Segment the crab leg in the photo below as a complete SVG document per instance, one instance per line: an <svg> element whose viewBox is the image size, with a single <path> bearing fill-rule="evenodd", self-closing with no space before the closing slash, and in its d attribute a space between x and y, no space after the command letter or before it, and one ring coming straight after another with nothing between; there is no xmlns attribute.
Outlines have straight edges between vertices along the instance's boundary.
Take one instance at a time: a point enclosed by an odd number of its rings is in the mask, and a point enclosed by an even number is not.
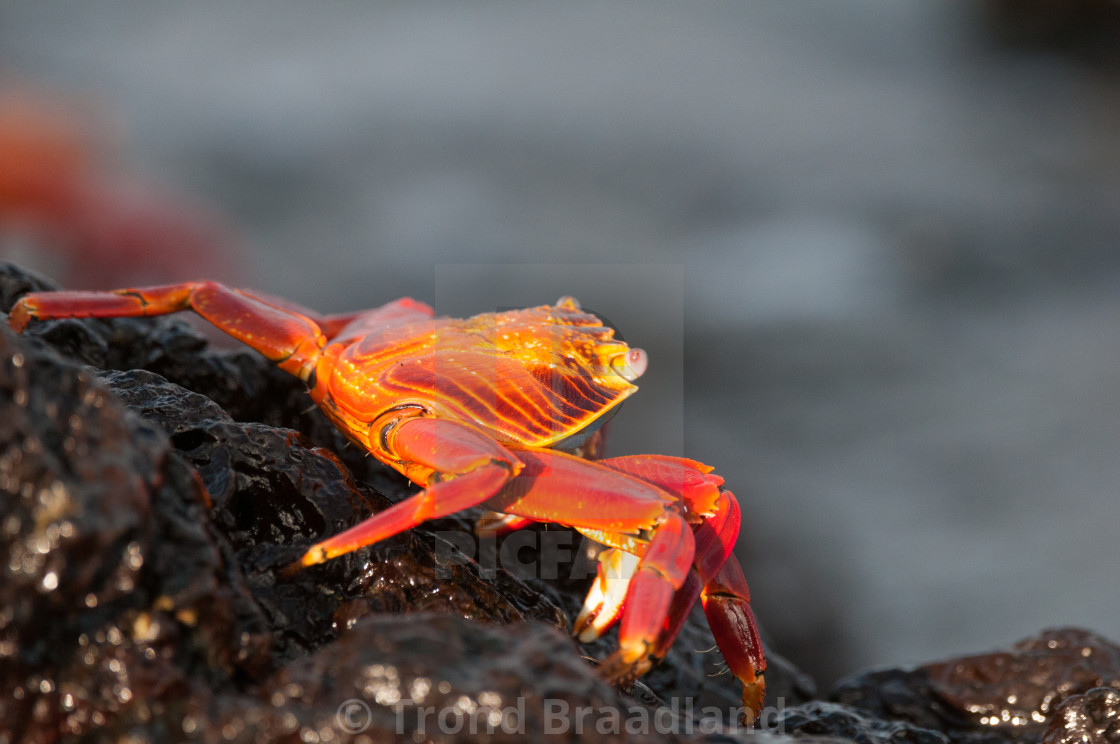
<svg viewBox="0 0 1120 744"><path fill-rule="evenodd" d="M306 381L314 364L309 361L325 343L341 335L351 339L385 324L413 318L430 318L434 313L428 305L404 297L376 309L342 314L322 314L292 302L260 292L231 288L216 282L190 282L179 284L102 292L80 291L30 293L17 302L10 315L9 324L19 333L33 320L94 317L98 318L154 316L192 310L219 329L245 343ZM307 343L306 349L295 355L299 361L289 361L302 343Z"/></svg>
<svg viewBox="0 0 1120 744"><path fill-rule="evenodd" d="M603 663L603 673L611 680L630 680L642 675L653 665L652 655L669 616L674 597L686 582L693 558L694 542L692 531L684 519L673 510L656 530L636 573L632 579L624 601L626 608L620 623L619 636L619 649Z"/></svg>
<svg viewBox="0 0 1120 744"><path fill-rule="evenodd" d="M750 603L749 591L739 563L732 551L740 529L740 510L732 492L722 491L715 513L697 527L695 533L697 545L694 576L700 578L686 585L678 594L674 610L669 619L669 628L653 655L661 657L675 639L699 595L710 628L729 669L742 684L744 705L755 718L761 713L765 692L764 674L766 667L765 656Z"/></svg>
<svg viewBox="0 0 1120 744"><path fill-rule="evenodd" d="M95 318L152 316L192 310L226 333L250 346L285 370L307 382L326 340L317 324L311 319L290 309L279 307L250 293L229 288L215 282L193 282L140 289L126 289L109 292L82 292L32 293L21 298L13 308L9 318L10 326L21 332L30 321L57 318Z"/></svg>
<svg viewBox="0 0 1120 744"><path fill-rule="evenodd" d="M755 619L749 603L749 590L737 559L733 555L724 564L719 573L705 585L701 598L706 618L728 666L744 687L743 699L745 707L757 716L764 702L765 686L764 675L766 667L765 656Z"/></svg>
<svg viewBox="0 0 1120 744"><path fill-rule="evenodd" d="M649 649L659 636L673 596L685 580L693 558L693 536L686 522L672 507L673 497L636 479L570 455L531 448L507 449L471 426L459 422L419 416L395 424L385 433L376 433L413 479L430 484L424 491L376 515L349 530L312 546L293 567L313 565L391 536L423 522L485 502L488 507L536 521L549 521L614 532L652 530L652 538L626 595L628 611L620 637L620 651L613 657L612 676L624 677L644 670Z"/></svg>
<svg viewBox="0 0 1120 744"><path fill-rule="evenodd" d="M597 575L580 614L573 626L573 632L583 643L595 640L620 618L619 650L604 662L601 669L608 678L617 681L628 681L644 674L665 653L667 632L675 638L688 612L700 596L701 585L696 573L689 571L694 545L691 528L676 511L668 511L669 517L659 525L648 545L642 545L626 535L587 531L592 535L610 542L629 543L632 550L640 550L639 554L617 548L609 548L601 554Z"/></svg>
<svg viewBox="0 0 1120 744"><path fill-rule="evenodd" d="M740 513L737 501L730 491L721 491L714 512L693 529L696 542L696 552L690 580L675 598L673 610L670 615L667 629L654 652L654 657L661 658L676 639L693 607L701 597L706 584L714 578L726 561L734 559L732 553L740 528ZM739 653L733 649L731 653Z"/></svg>
<svg viewBox="0 0 1120 744"><path fill-rule="evenodd" d="M430 479L427 488L345 531L318 543L306 551L295 566L311 566L390 537L432 519L448 515L482 503L498 492L523 466L521 461L503 446L470 425L456 421L415 416L396 424L384 435L390 451L415 470L437 472L442 479Z"/></svg>
<svg viewBox="0 0 1120 744"><path fill-rule="evenodd" d="M724 479L712 472L712 467L690 459L663 455L628 455L599 460L596 464L621 472L658 487L681 499L689 513L706 516L715 513Z"/></svg>

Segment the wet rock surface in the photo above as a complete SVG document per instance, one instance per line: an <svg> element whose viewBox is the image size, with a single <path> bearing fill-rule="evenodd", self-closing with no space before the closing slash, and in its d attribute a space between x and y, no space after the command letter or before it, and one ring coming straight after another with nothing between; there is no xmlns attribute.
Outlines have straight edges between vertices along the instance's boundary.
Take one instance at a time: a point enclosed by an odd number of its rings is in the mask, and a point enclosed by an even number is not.
<svg viewBox="0 0 1120 744"><path fill-rule="evenodd" d="M996 728L1041 726L1063 700L1070 696L1102 685L1120 688L1120 647L1093 633L1078 629L1066 628L1047 631L1016 643L1011 649L927 666L934 692L956 710L964 712L973 721Z"/></svg>
<svg viewBox="0 0 1120 744"><path fill-rule="evenodd" d="M1079 742L1086 744L1113 744L1120 741L1120 690L1109 687L1098 687L1078 695L1072 695L1059 705L1043 737L1044 744L1072 744Z"/></svg>
<svg viewBox="0 0 1120 744"><path fill-rule="evenodd" d="M839 683L828 702L814 699L813 683L772 653L762 735L737 728L729 717L739 702L737 685L719 669L710 634L701 615L692 617L666 660L631 690L619 691L603 682L585 656L602 656L614 646L611 637L581 649L568 635L568 621L581 605L590 565L577 535L537 529L536 550L550 541L570 548L548 579L520 575L459 552L470 515L443 519L287 578L280 573L311 542L341 530L410 493L411 486L345 441L310 404L301 384L250 352L213 351L190 326L175 318L42 322L18 337L0 323L0 541L4 557L0 603L0 741L54 741L59 738L229 741L466 740L520 741L550 733L549 740L801 739L826 737L868 743L1115 741L1120 648L1083 630L1049 631L1004 651L919 667L865 673ZM0 266L0 311L6 312L19 295L51 285L12 266Z"/></svg>
<svg viewBox="0 0 1120 744"><path fill-rule="evenodd" d="M902 720L927 728L948 732L955 741L980 742L1038 742L1054 718L1056 709L1067 699L1100 687L1120 689L1120 646L1091 632L1074 628L1051 629L1016 643L1008 649L926 665L910 670L892 669L869 672L839 681L832 694L834 701L862 709L880 718Z"/></svg>

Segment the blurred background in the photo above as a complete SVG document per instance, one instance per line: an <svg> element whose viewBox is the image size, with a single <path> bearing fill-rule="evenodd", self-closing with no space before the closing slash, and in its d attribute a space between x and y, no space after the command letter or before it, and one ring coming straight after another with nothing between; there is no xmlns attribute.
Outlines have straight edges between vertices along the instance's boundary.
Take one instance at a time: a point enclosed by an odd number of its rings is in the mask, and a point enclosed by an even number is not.
<svg viewBox="0 0 1120 744"><path fill-rule="evenodd" d="M451 315L546 303L569 293L616 324L628 341L649 350L652 367L613 425L610 453L683 453L716 466L743 503L746 518L739 549L765 636L823 683L862 667L923 661L1002 645L1046 626L1076 623L1120 640L1120 506L1120 84L1118 6L1107 2L937 2L516 4L212 2L5 3L0 9L0 250L76 289L209 277L256 287L326 311L351 310L410 294Z"/></svg>

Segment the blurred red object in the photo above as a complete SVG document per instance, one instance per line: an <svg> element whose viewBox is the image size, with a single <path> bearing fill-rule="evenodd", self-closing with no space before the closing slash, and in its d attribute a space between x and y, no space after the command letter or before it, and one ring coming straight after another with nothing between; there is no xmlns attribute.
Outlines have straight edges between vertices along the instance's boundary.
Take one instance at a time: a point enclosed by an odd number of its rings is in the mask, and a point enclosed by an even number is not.
<svg viewBox="0 0 1120 744"><path fill-rule="evenodd" d="M182 280L184 276L229 276L234 269L232 232L215 216L191 200L114 166L107 119L95 107L33 90L0 86L0 256L45 272L68 287L94 289Z"/></svg>

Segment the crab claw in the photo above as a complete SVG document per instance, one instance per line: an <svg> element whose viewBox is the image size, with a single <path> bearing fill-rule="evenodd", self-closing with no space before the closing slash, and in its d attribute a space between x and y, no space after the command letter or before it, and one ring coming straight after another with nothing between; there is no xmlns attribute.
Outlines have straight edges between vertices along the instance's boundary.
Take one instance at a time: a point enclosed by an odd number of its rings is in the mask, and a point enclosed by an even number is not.
<svg viewBox="0 0 1120 744"><path fill-rule="evenodd" d="M631 579L640 562L639 557L621 550L611 548L600 553L596 579L590 590L580 613L573 625L573 634L583 643L593 642L611 627L620 617Z"/></svg>
<svg viewBox="0 0 1120 744"><path fill-rule="evenodd" d="M628 682L644 674L653 664L652 654L657 650L659 638L663 637L675 595L686 583L694 557L695 544L691 528L679 513L670 510L658 526L637 568L629 579L620 625L618 650L602 663L601 671L610 680L617 682Z"/></svg>

